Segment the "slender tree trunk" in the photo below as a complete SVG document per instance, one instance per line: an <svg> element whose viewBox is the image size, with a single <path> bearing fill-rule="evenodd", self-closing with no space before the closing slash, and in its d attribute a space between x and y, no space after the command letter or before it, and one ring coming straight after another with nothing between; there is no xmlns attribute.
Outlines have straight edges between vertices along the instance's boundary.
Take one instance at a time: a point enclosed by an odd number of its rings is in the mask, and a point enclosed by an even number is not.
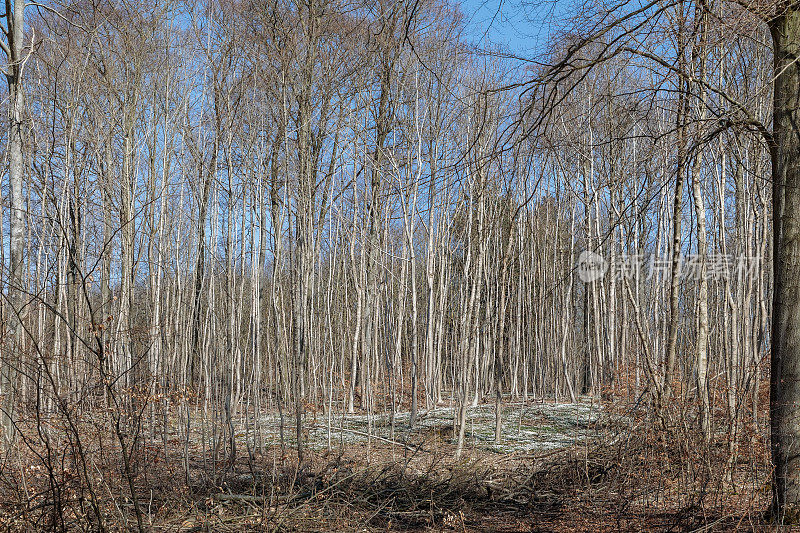
<svg viewBox="0 0 800 533"><path fill-rule="evenodd" d="M697 273L698 277L696 359L697 381L697 390L700 412L700 427L707 441L711 439L708 371L709 366L708 355L709 325L708 310L709 302L707 272L707 257L708 249L706 225L706 212L700 176L703 164L702 148L697 146L691 171L691 185L695 212L697 236ZM699 80L704 81L706 73L706 23L707 17L704 7L697 7L696 14L700 28L696 52L697 74ZM706 117L706 89L699 83L698 90L700 97L699 123L697 127L700 133ZM702 136L698 134L696 139L699 145Z"/></svg>
<svg viewBox="0 0 800 533"><path fill-rule="evenodd" d="M14 436L13 418L16 399L14 388L16 384L16 369L19 365L21 337L19 315L24 294L23 281L23 258L25 246L24 229L25 200L23 196L24 162L24 96L22 82L24 23L24 1L14 1L12 6L7 0L6 7L8 50L7 80L9 89L8 169L10 196L10 254L9 301L11 309L6 315L8 319L8 337L12 345L11 350L6 350L0 366L0 392L3 396L2 422L3 436L9 442Z"/></svg>

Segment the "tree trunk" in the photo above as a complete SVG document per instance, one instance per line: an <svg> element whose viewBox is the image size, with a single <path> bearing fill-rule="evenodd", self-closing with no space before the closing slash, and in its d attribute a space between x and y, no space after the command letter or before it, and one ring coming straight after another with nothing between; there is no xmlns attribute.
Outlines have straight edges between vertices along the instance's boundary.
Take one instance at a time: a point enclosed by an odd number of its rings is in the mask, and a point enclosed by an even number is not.
<svg viewBox="0 0 800 533"><path fill-rule="evenodd" d="M773 268L774 276L772 328L770 402L772 459L774 464L771 516L782 522L800 522L800 278L797 274L800 269L800 142L800 108L800 67L796 60L800 50L800 10L788 9L783 15L773 20L770 27L773 40L774 68L774 100L772 162L773 200Z"/></svg>
<svg viewBox="0 0 800 533"><path fill-rule="evenodd" d="M709 295L708 281L706 276L708 247L706 224L706 212L701 181L700 181L703 164L703 150L699 148L695 151L691 175L691 184L696 218L698 275L696 361L697 377L697 390L700 412L700 427L707 441L710 441L711 433L710 403L708 371L709 367L708 355L709 323L708 315ZM706 76L706 11L698 6L697 11L698 22L700 26L698 48L696 55L697 77L703 81ZM698 134L696 141L699 145L701 141L700 130L706 119L707 97L705 87L699 84L698 91L700 99Z"/></svg>
<svg viewBox="0 0 800 533"><path fill-rule="evenodd" d="M23 131L24 96L21 82L24 14L24 2L14 2L13 9L6 3L8 47L9 54L7 72L7 79L9 90L9 107L8 168L11 210L10 215L10 254L11 268L8 291L11 310L8 316L9 337L15 345L20 332L18 315L20 311L22 296L24 237L24 215L23 180L24 174ZM6 352L1 369L0 392L3 396L2 423L3 435L7 440L13 437L13 425L15 373L14 368L19 366L12 361L16 350Z"/></svg>
<svg viewBox="0 0 800 533"><path fill-rule="evenodd" d="M688 112L688 96L685 82L682 78L679 82L679 95L677 121L678 139L678 159L675 178L675 186L673 200L673 228L670 257L671 269L670 268L668 331L666 342L664 381L664 388L665 398L657 399L659 409L668 402L674 384L676 363L679 322L679 301L682 236L681 232L683 204L683 190L685 177L686 141L686 119ZM681 52L680 63L684 62Z"/></svg>

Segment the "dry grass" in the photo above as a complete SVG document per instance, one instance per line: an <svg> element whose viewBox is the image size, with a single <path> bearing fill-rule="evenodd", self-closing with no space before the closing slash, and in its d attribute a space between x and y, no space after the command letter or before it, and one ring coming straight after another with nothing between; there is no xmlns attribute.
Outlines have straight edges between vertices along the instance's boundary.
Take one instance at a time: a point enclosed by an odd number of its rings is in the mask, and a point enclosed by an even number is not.
<svg viewBox="0 0 800 533"><path fill-rule="evenodd" d="M608 409L625 417L603 417L593 429L597 438L565 449L537 453L519 452L503 453L474 449L456 461L451 440L435 431L423 432L405 447L382 442L355 443L330 451L308 451L300 468L293 450L276 446L259 453L240 449L234 461L218 459L201 447L189 448L189 479L181 443L178 438L163 445L139 445L132 454L138 503L143 512L145 529L156 531L688 531L772 530L760 519L769 495L769 466L762 428L747 427L739 434L736 461L729 461L728 433L720 430L710 444L683 422L663 429L627 406ZM119 447L96 421L81 428L82 457L65 430L58 446L47 451L29 426L28 446L6 455L0 471L0 507L3 528L14 531L91 530L125 531L135 528L134 507L119 460ZM718 413L717 428L726 424ZM671 419L682 420L677 410Z"/></svg>

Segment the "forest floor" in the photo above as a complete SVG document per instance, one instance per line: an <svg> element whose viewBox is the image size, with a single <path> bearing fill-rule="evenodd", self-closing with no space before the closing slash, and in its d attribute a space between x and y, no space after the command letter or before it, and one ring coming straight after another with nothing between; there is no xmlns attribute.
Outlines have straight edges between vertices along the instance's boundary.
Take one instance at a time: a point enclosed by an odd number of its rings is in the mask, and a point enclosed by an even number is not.
<svg viewBox="0 0 800 533"><path fill-rule="evenodd" d="M520 403L503 403L501 410L501 440L495 441L496 410L494 405L485 404L468 407L466 416L465 449L504 453L527 452L546 452L594 439L596 435L594 425L600 414L599 406L588 399L579 403L563 403L537 402L524 405ZM441 440L454 440L453 429L454 407L440 406L429 410L420 409L414 428L410 428L410 412L370 414L333 414L329 419L325 414L315 418L306 417L305 437L307 446L318 451L355 444L391 444L415 447L434 435ZM260 419L262 436L266 441L278 442L282 433L287 444L295 447L294 418L286 415L283 420L275 413ZM241 439L246 437L240 432L236 438Z"/></svg>
<svg viewBox="0 0 800 533"><path fill-rule="evenodd" d="M652 420L637 417L631 409L598 409L596 403L560 404L541 402L503 407L501 443L494 443L495 406L483 404L469 409L464 454L456 459L451 407L422 413L417 428L408 431L408 413L396 413L393 426L389 415L347 415L328 421L323 415L309 425L304 463L298 470L290 418L284 418L285 447L269 446L265 453L239 459L214 476L193 479L179 518L173 506L169 515L158 521L162 531L493 531L497 532L584 531L774 531L761 517L769 497L767 452L762 438L744 428L734 449L727 440L728 432L720 430L710 444L687 428L686 421L656 430ZM271 416L273 439L280 433L279 419ZM737 455L728 461L731 448Z"/></svg>
<svg viewBox="0 0 800 533"><path fill-rule="evenodd" d="M500 443L494 442L495 418L494 405L480 405L469 409L464 452L456 459L451 407L422 412L414 430L408 430L408 413L386 414L307 418L303 462L298 466L292 418L271 415L259 420L259 434L235 423L235 449L223 435L192 440L189 446L177 433L148 436L132 455L137 498L129 498L129 484L104 423L82 429L83 451L91 467L90 476L82 479L73 468L52 467L52 473L64 483L56 506L47 490L51 471L38 466L34 457L14 460L25 469L15 474L10 460L0 472L0 529L32 531L43 530L96 530L92 513L104 515L106 531L137 530L134 510L138 505L145 530L171 532L238 531L454 531L458 532L631 531L775 531L761 517L769 496L769 464L763 426L742 426L733 445L721 413L715 425L720 428L709 443L690 429L695 425L679 410L668 419L676 422L661 426L635 405L608 405L601 409L589 401L571 405L542 402L504 405ZM94 512L89 502L100 502ZM94 480L90 491L85 480Z"/></svg>

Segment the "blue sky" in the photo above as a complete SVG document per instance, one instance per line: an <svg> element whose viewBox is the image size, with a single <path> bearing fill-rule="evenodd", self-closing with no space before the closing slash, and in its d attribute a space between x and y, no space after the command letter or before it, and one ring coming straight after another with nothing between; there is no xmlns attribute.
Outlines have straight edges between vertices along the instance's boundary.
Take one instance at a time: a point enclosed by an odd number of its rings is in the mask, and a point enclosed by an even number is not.
<svg viewBox="0 0 800 533"><path fill-rule="evenodd" d="M563 0L462 0L460 3L467 22L467 32L470 40L475 44L482 47L500 46L510 53L524 57L530 57L537 54L545 44L554 24L559 22L559 15L564 13L567 2Z"/></svg>

